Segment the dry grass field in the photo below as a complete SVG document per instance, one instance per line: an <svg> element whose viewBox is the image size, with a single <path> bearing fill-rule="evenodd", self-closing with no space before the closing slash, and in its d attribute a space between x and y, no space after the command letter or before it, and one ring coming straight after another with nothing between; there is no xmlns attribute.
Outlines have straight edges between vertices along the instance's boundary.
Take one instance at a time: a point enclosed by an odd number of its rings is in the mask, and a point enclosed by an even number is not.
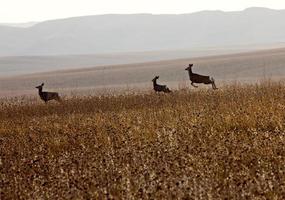
<svg viewBox="0 0 285 200"><path fill-rule="evenodd" d="M1 99L0 107L0 199L174 199L285 199L285 83L266 81L260 84L242 85L229 85L215 91L206 89L196 90L182 89L169 95L152 93L119 95L66 97L62 104L53 102L45 104L37 98L21 98Z"/></svg>

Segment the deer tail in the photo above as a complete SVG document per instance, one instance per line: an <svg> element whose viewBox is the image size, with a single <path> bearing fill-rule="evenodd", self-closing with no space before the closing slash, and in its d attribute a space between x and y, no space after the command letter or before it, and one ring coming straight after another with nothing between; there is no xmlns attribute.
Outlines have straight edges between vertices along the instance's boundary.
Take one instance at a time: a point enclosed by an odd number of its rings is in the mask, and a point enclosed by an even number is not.
<svg viewBox="0 0 285 200"><path fill-rule="evenodd" d="M60 96L58 94L56 97L56 101L57 101L61 103L62 103L62 100Z"/></svg>
<svg viewBox="0 0 285 200"><path fill-rule="evenodd" d="M166 86L166 91L167 93L171 93L172 91L167 87Z"/></svg>

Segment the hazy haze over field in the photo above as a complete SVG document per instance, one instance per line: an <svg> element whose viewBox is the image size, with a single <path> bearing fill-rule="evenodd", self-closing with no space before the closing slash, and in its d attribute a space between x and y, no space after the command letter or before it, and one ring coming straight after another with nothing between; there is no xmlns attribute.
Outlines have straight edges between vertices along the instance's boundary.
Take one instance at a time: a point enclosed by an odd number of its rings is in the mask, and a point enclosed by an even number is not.
<svg viewBox="0 0 285 200"><path fill-rule="evenodd" d="M76 55L42 56L20 56L4 57L0 57L0 77L8 77L21 75L26 74L52 71L57 70L72 69L87 68L100 66L117 65L122 64L141 63L146 62L167 60L183 58L190 58L233 53L251 51L262 48L269 48L272 46L266 46L262 47L258 46L240 46L242 47L234 46L236 47L216 48L212 48L189 50L159 51L141 52L125 53L103 54ZM276 43L274 47L278 46ZM279 46L283 46L282 44Z"/></svg>
<svg viewBox="0 0 285 200"><path fill-rule="evenodd" d="M79 69L58 71L46 73L42 73L6 78L0 78L0 96L11 96L23 94L37 94L35 86L45 81L47 89L60 91L67 94L71 92L91 92L106 91L110 89L114 91L120 91L120 89L129 89L138 88L143 90L152 88L152 84L151 79L156 75L160 75L159 83L167 83L173 89L177 89L181 87L191 86L187 72L184 70L189 63L194 63L194 72L213 76L216 80L219 87L222 83L235 82L239 82L243 83L250 82L257 82L264 79L281 80L285 77L285 49L276 49L270 50L247 53L242 53L230 55L213 56L207 57L170 60L133 64L127 64Z"/></svg>

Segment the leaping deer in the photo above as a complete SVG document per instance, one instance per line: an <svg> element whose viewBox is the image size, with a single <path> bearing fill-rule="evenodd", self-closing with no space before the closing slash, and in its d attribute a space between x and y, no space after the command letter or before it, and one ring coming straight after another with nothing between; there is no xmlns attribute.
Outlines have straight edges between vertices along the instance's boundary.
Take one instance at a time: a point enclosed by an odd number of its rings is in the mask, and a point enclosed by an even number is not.
<svg viewBox="0 0 285 200"><path fill-rule="evenodd" d="M152 80L153 84L153 88L155 92L160 92L169 93L172 91L165 85L161 85L157 84L157 80L159 79L159 76L154 76L156 77Z"/></svg>
<svg viewBox="0 0 285 200"><path fill-rule="evenodd" d="M199 86L194 85L194 83L198 83L211 84L213 89L218 89L215 84L215 81L213 77L201 75L193 73L192 70L193 64L189 64L189 68L188 66L185 70L187 70L189 74L190 82L191 80L191 85L196 88Z"/></svg>
<svg viewBox="0 0 285 200"><path fill-rule="evenodd" d="M61 102L61 98L60 98L58 93L56 92L44 92L42 91L44 84L43 82L42 84L36 87L39 91L39 95L42 100L46 102L44 103L46 103L51 100L55 100L59 102Z"/></svg>

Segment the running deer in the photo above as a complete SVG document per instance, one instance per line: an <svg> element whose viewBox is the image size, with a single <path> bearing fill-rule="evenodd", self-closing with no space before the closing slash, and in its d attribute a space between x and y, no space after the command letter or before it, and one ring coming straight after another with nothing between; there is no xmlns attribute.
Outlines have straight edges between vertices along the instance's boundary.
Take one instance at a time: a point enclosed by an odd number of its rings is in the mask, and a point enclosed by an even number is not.
<svg viewBox="0 0 285 200"><path fill-rule="evenodd" d="M153 88L155 92L160 92L169 93L172 91L165 85L161 85L157 84L157 80L159 79L159 76L154 76L156 77L152 80L153 84Z"/></svg>
<svg viewBox="0 0 285 200"><path fill-rule="evenodd" d="M41 91L43 90L44 83L42 83L42 84L36 87L39 91L39 95L42 100L46 102L44 103L46 103L51 100L55 100L59 102L61 102L61 100L58 93L54 92L45 92Z"/></svg>
<svg viewBox="0 0 285 200"><path fill-rule="evenodd" d="M218 89L215 84L215 81L213 77L201 75L193 73L192 70L193 64L189 64L189 68L188 66L185 70L187 70L189 74L189 76L191 83L192 86L197 88L199 86L194 85L194 83L198 83L211 84L213 89Z"/></svg>

